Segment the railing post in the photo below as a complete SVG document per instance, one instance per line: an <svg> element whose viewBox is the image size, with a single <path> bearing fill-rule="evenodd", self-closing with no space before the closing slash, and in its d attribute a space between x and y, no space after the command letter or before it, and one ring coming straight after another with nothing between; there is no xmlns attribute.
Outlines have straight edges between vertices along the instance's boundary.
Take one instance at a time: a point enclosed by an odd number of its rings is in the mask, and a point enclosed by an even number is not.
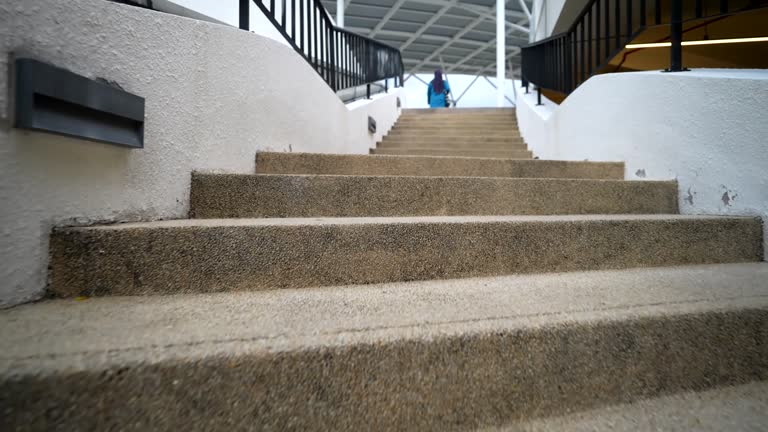
<svg viewBox="0 0 768 432"><path fill-rule="evenodd" d="M682 65L682 49L683 25L682 20L683 0L672 0L671 5L671 21L670 28L671 50L670 68L665 71L670 72L679 72L685 70Z"/></svg>
<svg viewBox="0 0 768 432"><path fill-rule="evenodd" d="M251 0L239 0L239 29L248 31L249 29L250 8L249 8Z"/></svg>
<svg viewBox="0 0 768 432"><path fill-rule="evenodd" d="M366 86L366 99L371 99L371 85L369 82Z"/></svg>
<svg viewBox="0 0 768 432"><path fill-rule="evenodd" d="M542 94L541 87L539 86L537 86L537 106L541 106L543 105L542 100Z"/></svg>

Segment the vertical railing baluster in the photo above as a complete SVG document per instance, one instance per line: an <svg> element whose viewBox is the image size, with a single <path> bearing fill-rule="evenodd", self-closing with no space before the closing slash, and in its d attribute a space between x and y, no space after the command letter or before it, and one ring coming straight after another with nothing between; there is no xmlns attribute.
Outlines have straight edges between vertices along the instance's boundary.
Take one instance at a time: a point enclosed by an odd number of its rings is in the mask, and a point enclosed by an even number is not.
<svg viewBox="0 0 768 432"><path fill-rule="evenodd" d="M304 0L299 0L299 33L300 35L299 42L300 40L299 47L304 54L306 45L305 40L304 21L305 23L304 17L305 19L304 13L305 15L304 8Z"/></svg>
<svg viewBox="0 0 768 432"><path fill-rule="evenodd" d="M727 13L728 13L729 9L728 0L720 0L720 12L724 14Z"/></svg>
<svg viewBox="0 0 768 432"><path fill-rule="evenodd" d="M593 17L591 9L586 16L588 21L587 36L587 71L586 73L587 77L592 76L593 58L593 54L592 50L593 46L592 42L593 34Z"/></svg>
<svg viewBox="0 0 768 432"><path fill-rule="evenodd" d="M596 35L595 42L595 49L596 65L595 69L600 66L602 62L600 58L601 54L601 0L597 0L596 4L595 15L595 25L596 29L595 34Z"/></svg>
<svg viewBox="0 0 768 432"><path fill-rule="evenodd" d="M627 33L626 38L622 39L622 45L627 41L633 32L634 25L633 20L633 0L626 0L626 5L627 29Z"/></svg>
<svg viewBox="0 0 768 432"><path fill-rule="evenodd" d="M338 87L337 76L337 64L336 59L337 47L336 43L335 32L329 24L328 29L329 40L331 48L330 56L331 76L331 86L333 91L337 91Z"/></svg>
<svg viewBox="0 0 768 432"><path fill-rule="evenodd" d="M287 31L286 20L287 13L286 8L286 0L281 0L281 24L283 29Z"/></svg>
<svg viewBox="0 0 768 432"><path fill-rule="evenodd" d="M611 34L610 29L611 31L610 10L610 4L612 0L606 0L605 3L605 54L606 62L610 60L611 46L611 40L610 36Z"/></svg>
<svg viewBox="0 0 768 432"><path fill-rule="evenodd" d="M276 17L275 4L275 0L270 0L270 11L272 15Z"/></svg>
<svg viewBox="0 0 768 432"><path fill-rule="evenodd" d="M294 43L295 45L296 41L296 8L295 10L296 3L295 5L296 0L291 0L291 36Z"/></svg>
<svg viewBox="0 0 768 432"><path fill-rule="evenodd" d="M656 25L660 25L662 22L662 9L661 0L655 0L655 21Z"/></svg>
<svg viewBox="0 0 768 432"><path fill-rule="evenodd" d="M576 86L576 34L575 30L569 33L569 45L568 49L569 61L569 91L572 91Z"/></svg>
<svg viewBox="0 0 768 432"><path fill-rule="evenodd" d="M640 25L643 29L646 25L647 21L646 13L647 14L646 0L640 0Z"/></svg>
<svg viewBox="0 0 768 432"><path fill-rule="evenodd" d="M356 80L355 84L356 86L361 84L362 65L361 61L360 38L354 38L355 40L354 45L355 43L355 80Z"/></svg>
<svg viewBox="0 0 768 432"><path fill-rule="evenodd" d="M586 80L585 76L586 72L585 42L585 23L583 20L580 24L580 59L579 57L580 73L579 75L580 79L580 83L582 83Z"/></svg>
<svg viewBox="0 0 768 432"><path fill-rule="evenodd" d="M327 39L325 21L319 11L318 13L320 16L319 22L320 44L320 66L322 71L321 75L326 82L328 82L327 57Z"/></svg>
<svg viewBox="0 0 768 432"><path fill-rule="evenodd" d="M702 0L695 0L695 17L697 18L701 18L703 14L703 9Z"/></svg>
<svg viewBox="0 0 768 432"><path fill-rule="evenodd" d="M566 54L567 50L567 39L564 37L560 37L558 45L559 66L559 70L558 72L560 76L558 80L558 88L564 91L567 86L567 77L566 73L567 69L567 58Z"/></svg>
<svg viewBox="0 0 768 432"><path fill-rule="evenodd" d="M250 0L239 0L239 29L249 31L250 5Z"/></svg>
<svg viewBox="0 0 768 432"><path fill-rule="evenodd" d="M615 46L614 48L617 52L620 48L621 44L621 0L615 0L615 32L616 30L615 39Z"/></svg>
<svg viewBox="0 0 768 432"><path fill-rule="evenodd" d="M319 0L312 0L312 6L311 4L312 13L312 17L314 24L314 39L315 69L320 73L321 69L319 68L320 64L320 54L321 50L319 36L320 38L319 22L318 11L315 3L314 2Z"/></svg>
<svg viewBox="0 0 768 432"><path fill-rule="evenodd" d="M330 42L329 27L328 23L323 14L321 20L323 27L323 36L324 40L323 44L324 48L324 62L326 82L331 85L330 55L331 46Z"/></svg>
<svg viewBox="0 0 768 432"><path fill-rule="evenodd" d="M340 32L340 51L342 55L341 66L341 70L342 88L349 88L348 75L348 41L346 33Z"/></svg>

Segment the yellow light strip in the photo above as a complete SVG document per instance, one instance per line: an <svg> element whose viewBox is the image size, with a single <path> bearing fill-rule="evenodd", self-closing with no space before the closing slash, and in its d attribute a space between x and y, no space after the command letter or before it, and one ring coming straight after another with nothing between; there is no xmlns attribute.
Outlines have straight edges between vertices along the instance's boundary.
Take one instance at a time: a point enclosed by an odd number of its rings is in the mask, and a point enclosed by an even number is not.
<svg viewBox="0 0 768 432"><path fill-rule="evenodd" d="M687 41L682 41L682 46L712 45L719 44L747 43L754 42L768 42L768 37L754 37L750 38L723 39L711 40ZM625 49L653 48L666 47L671 47L671 42L662 42L660 43L652 43L630 44L626 45Z"/></svg>

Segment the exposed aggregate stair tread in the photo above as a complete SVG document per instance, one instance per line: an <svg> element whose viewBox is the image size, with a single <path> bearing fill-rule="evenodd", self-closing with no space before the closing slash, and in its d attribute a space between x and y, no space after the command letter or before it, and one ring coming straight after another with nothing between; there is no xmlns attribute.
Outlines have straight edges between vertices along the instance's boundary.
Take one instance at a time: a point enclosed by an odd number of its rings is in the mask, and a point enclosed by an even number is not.
<svg viewBox="0 0 768 432"><path fill-rule="evenodd" d="M676 392L743 383L768 377L768 332L762 331L768 318L768 264L759 263L501 277L244 293L51 301L19 307L0 314L0 398L3 402L2 430L41 429L53 423L61 429L134 429L193 430L232 429L413 430L463 430L504 425L514 421L557 415Z"/></svg>
<svg viewBox="0 0 768 432"><path fill-rule="evenodd" d="M59 296L152 295L231 290L253 290L454 278L523 273L762 261L762 226L759 218L664 215L559 215L555 216L491 216L387 217L181 220L62 229L51 236L49 290Z"/></svg>
<svg viewBox="0 0 768 432"><path fill-rule="evenodd" d="M439 176L506 177L533 178L561 178L606 179L620 180L624 178L624 162L551 161L547 160L516 160L493 158L470 158L439 156L344 155L329 154L261 152L256 155L256 173L269 174L374 175Z"/></svg>
<svg viewBox="0 0 768 432"><path fill-rule="evenodd" d="M373 154L394 155L423 155L446 156L469 157L481 157L519 159L530 159L533 157L531 151L497 150L471 150L457 149L435 148L378 148L372 151Z"/></svg>
<svg viewBox="0 0 768 432"><path fill-rule="evenodd" d="M190 212L193 218L317 217L483 215L621 214L673 214L678 212L677 182L671 181L642 181L455 177L294 175L275 175L194 174L192 178Z"/></svg>
<svg viewBox="0 0 768 432"><path fill-rule="evenodd" d="M688 392L642 400L637 402L601 408L550 418L539 419L516 423L507 426L479 429L475 432L672 432L755 432L765 430L768 423L768 382L761 381L697 392Z"/></svg>

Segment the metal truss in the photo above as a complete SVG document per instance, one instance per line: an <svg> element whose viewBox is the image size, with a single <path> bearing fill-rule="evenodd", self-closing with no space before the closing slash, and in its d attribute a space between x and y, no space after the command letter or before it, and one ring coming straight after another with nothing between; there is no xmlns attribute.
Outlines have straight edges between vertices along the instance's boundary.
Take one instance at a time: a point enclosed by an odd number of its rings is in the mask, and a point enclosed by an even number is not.
<svg viewBox="0 0 768 432"><path fill-rule="evenodd" d="M345 0L345 28L366 35L398 48L402 51L405 66L408 73L428 73L438 68L444 68L445 73L489 76L494 75L496 53L495 10L496 0ZM506 49L507 61L514 67L519 67L521 46L528 43L531 26L532 0L507 0L505 9ZM323 4L335 16L337 0L323 0Z"/></svg>

